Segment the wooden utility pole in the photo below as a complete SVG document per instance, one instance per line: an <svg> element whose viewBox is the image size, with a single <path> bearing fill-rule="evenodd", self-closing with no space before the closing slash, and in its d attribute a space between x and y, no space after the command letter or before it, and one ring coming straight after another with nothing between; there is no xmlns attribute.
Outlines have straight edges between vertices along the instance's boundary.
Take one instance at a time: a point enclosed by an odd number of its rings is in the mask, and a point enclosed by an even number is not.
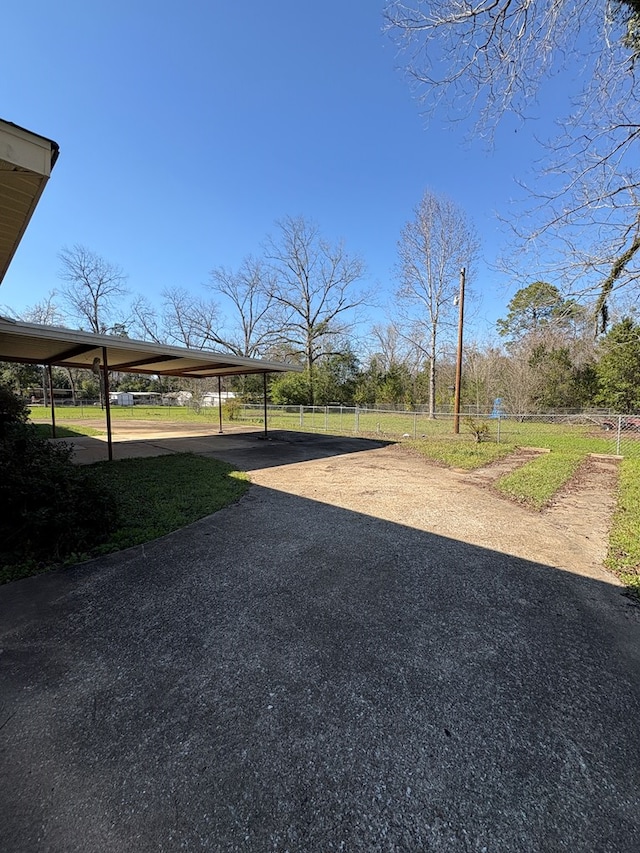
<svg viewBox="0 0 640 853"><path fill-rule="evenodd" d="M460 289L458 298L459 312L458 337L455 384L454 409L454 434L459 434L460 406L461 387L462 365L463 324L464 316L464 300L465 278L466 273L464 266L460 272Z"/></svg>

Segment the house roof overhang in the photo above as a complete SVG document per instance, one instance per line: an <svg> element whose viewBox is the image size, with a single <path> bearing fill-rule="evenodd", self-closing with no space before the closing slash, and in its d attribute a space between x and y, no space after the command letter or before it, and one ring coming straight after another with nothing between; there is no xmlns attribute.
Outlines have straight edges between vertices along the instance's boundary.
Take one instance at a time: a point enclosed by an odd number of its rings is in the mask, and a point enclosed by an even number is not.
<svg viewBox="0 0 640 853"><path fill-rule="evenodd" d="M109 370L128 373L175 376L192 379L219 376L293 371L300 372L302 367L285 363L240 357L214 351L190 349L134 340L124 337L109 335L100 335L58 327L27 323L0 316L0 361L7 361L85 369L93 369L97 358L101 366L107 365Z"/></svg>
<svg viewBox="0 0 640 853"><path fill-rule="evenodd" d="M58 143L0 119L0 284L4 277L35 209L57 159L59 151Z"/></svg>

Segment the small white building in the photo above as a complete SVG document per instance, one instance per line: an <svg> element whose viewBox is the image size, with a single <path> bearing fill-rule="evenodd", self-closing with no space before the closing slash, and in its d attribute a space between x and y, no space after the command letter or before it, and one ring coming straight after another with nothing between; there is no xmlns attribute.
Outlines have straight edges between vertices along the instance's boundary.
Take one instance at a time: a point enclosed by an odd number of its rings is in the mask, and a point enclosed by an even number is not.
<svg viewBox="0 0 640 853"><path fill-rule="evenodd" d="M235 393L230 391L222 391L220 397L217 392L209 392L202 393L201 404L204 407L218 407L222 401L223 404L230 400L235 398Z"/></svg>
<svg viewBox="0 0 640 853"><path fill-rule="evenodd" d="M135 405L144 405L149 406L162 405L162 394L155 392L131 392Z"/></svg>
<svg viewBox="0 0 640 853"><path fill-rule="evenodd" d="M134 398L132 392L126 392L118 391L109 393L109 401L111 405L128 406L134 406Z"/></svg>
<svg viewBox="0 0 640 853"><path fill-rule="evenodd" d="M162 396L162 401L163 405L187 406L191 400L193 396L192 392L182 390L184 391L170 392Z"/></svg>

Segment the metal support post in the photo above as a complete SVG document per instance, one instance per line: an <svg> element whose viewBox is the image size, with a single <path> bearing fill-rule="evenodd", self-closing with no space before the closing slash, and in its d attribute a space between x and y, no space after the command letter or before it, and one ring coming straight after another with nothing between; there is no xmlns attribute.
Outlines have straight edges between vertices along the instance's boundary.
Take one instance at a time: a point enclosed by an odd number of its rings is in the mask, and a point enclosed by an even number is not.
<svg viewBox="0 0 640 853"><path fill-rule="evenodd" d="M46 365L47 367L49 390L51 405L52 434L52 438L56 438L56 431L55 412L54 397L53 384L52 371L52 367L50 363Z"/></svg>
<svg viewBox="0 0 640 853"><path fill-rule="evenodd" d="M264 414L264 438L267 439L268 435L268 430L267 419L268 415L267 400L267 375L266 371L263 375L263 392Z"/></svg>
<svg viewBox="0 0 640 853"><path fill-rule="evenodd" d="M102 370L103 372L104 398L106 417L108 448L108 460L113 461L112 435L111 416L110 406L109 383L108 372L107 351L106 347L102 347L103 361Z"/></svg>

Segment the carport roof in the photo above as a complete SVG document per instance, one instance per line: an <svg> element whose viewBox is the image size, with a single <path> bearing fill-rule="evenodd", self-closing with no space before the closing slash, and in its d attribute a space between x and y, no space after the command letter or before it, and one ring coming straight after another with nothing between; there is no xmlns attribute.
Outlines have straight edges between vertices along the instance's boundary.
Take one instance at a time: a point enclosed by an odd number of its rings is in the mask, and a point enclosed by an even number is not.
<svg viewBox="0 0 640 853"><path fill-rule="evenodd" d="M8 361L85 369L93 369L97 358L102 367L105 361L109 370L141 374L164 375L188 378L204 378L216 376L293 371L299 372L302 368L296 365L241 357L212 351L190 349L134 340L120 336L100 335L58 327L38 325L0 317L0 361Z"/></svg>
<svg viewBox="0 0 640 853"><path fill-rule="evenodd" d="M59 153L59 147L55 142L11 123L0 119L0 284L3 279L48 180Z"/></svg>

